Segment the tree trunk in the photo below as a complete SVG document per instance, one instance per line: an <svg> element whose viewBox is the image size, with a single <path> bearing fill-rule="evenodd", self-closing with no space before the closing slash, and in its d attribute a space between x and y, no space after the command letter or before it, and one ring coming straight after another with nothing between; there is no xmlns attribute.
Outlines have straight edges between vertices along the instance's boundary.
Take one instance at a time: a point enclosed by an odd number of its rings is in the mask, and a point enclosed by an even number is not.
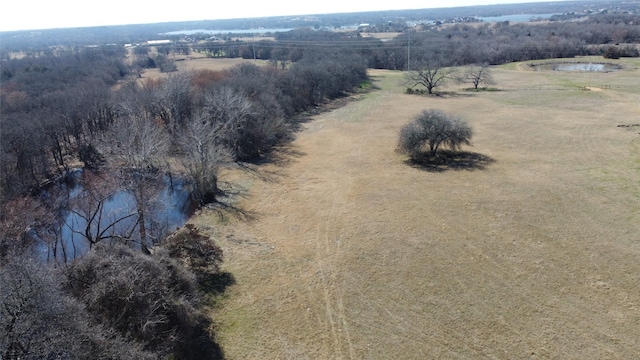
<svg viewBox="0 0 640 360"><path fill-rule="evenodd" d="M145 196L143 186L144 188L144 182L141 177L137 179L137 184L135 184L135 195L137 204L138 222L140 241L140 245L141 251L145 254L150 254L147 245L146 225L145 216L145 208L143 200ZM142 176L138 174L136 175Z"/></svg>
<svg viewBox="0 0 640 360"><path fill-rule="evenodd" d="M149 255L151 253L150 252L147 246L146 234L145 215L144 209L142 207L138 206L138 216L139 214L138 222L140 238L140 243L141 251L145 254Z"/></svg>

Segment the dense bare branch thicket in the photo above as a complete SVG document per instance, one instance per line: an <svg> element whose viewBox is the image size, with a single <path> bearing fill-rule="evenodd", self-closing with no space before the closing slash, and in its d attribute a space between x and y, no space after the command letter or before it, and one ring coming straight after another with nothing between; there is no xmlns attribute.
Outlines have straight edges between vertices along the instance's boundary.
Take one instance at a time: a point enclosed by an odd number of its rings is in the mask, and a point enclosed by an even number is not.
<svg viewBox="0 0 640 360"><path fill-rule="evenodd" d="M223 258L223 254L222 249L215 244L210 237L203 235L193 224L187 224L184 228L179 230L172 234L162 243L162 247L167 250L169 254L172 258L179 259L188 269L194 273L200 283L204 283L213 275L219 273L220 268Z"/></svg>
<svg viewBox="0 0 640 360"><path fill-rule="evenodd" d="M205 282L216 277L222 258L222 251L209 237L202 234L194 227L190 226L169 238L165 245L155 247L153 256L144 255L134 248L112 241L97 241L86 254L72 261L64 275L38 258L32 258L26 249L32 244L3 244L4 253L0 265L0 357L8 359L27 359L56 358L81 359L97 357L115 359L172 357L178 359L214 359L222 357L208 330L208 322L201 309L200 296L195 280ZM14 233L3 233L3 239L14 237L16 241L24 241L23 236L40 236L33 230L22 230L36 223L27 219L21 222L16 219L12 227L2 227Z"/></svg>
<svg viewBox="0 0 640 360"><path fill-rule="evenodd" d="M224 86L220 86L212 89L204 95L204 102L201 114L219 136L219 144L228 149L234 159L240 159L243 151L241 143L243 139L243 134L250 126L249 121L253 111L252 103L246 94L235 90L230 87Z"/></svg>
<svg viewBox="0 0 640 360"><path fill-rule="evenodd" d="M87 49L33 57L3 61L3 75L0 94L0 131L2 135L0 165L2 174L0 194L11 197L37 187L47 179L61 175L69 169L69 162L79 157L79 152L86 149L93 136L107 129L115 117L110 97L111 92L109 88L126 75L128 70L118 55L98 49Z"/></svg>
<svg viewBox="0 0 640 360"><path fill-rule="evenodd" d="M422 112L400 130L398 145L398 151L408 155L416 161L425 155L425 149L429 150L427 154L430 158L437 156L439 150L444 146L448 147L453 150L458 150L463 145L470 145L470 140L473 134L472 129L461 119L452 115L446 114L439 110L431 109Z"/></svg>
<svg viewBox="0 0 640 360"><path fill-rule="evenodd" d="M28 257L17 256L0 268L0 334L0 357L7 360L28 359L86 359L91 358L114 359L154 359L153 354L143 351L141 345L133 342L126 341L124 337L112 330L92 321L84 306L61 289L62 278L56 270Z"/></svg>
<svg viewBox="0 0 640 360"><path fill-rule="evenodd" d="M214 359L219 357L220 353L207 331L208 323L201 309L194 275L173 259L160 247L155 250L153 256L145 255L128 247L117 245L105 246L101 244L84 256L76 260L68 269L66 287L71 294L82 302L93 319L111 329L131 343L142 345L144 349L163 357L168 356L178 359Z"/></svg>
<svg viewBox="0 0 640 360"><path fill-rule="evenodd" d="M130 123L163 129L172 136L171 142L175 144L177 134L182 133L193 117L207 113L218 128L218 138L235 160L250 160L268 153L273 146L288 138L294 127L293 117L298 113L349 91L366 79L366 61L355 54L310 54L288 69L260 68L254 65L244 65L218 75L202 78L181 72L159 81L148 81L139 87L135 81L127 81L115 92L108 88L118 79L122 79L129 71L118 58L80 53L70 55L58 54L8 61L3 67L5 80L2 84L2 156L0 160L2 193L8 196L23 194L56 175L63 175L76 159L93 168L112 161L118 155L121 159L124 138L105 146L97 140L104 138L104 134ZM66 66L77 67L71 73ZM133 159L130 152L127 161Z"/></svg>
<svg viewBox="0 0 640 360"><path fill-rule="evenodd" d="M32 197L24 197L12 199L3 199L0 203L0 268L6 260L12 257L31 253L38 239L48 244L54 242L57 237L56 231L59 220L55 211L50 206L39 199Z"/></svg>
<svg viewBox="0 0 640 360"><path fill-rule="evenodd" d="M225 149L222 145L221 135L217 124L210 122L206 114L195 114L193 118L180 132L177 139L181 153L180 159L184 168L184 172L191 186L192 195L201 205L215 201L218 190L218 173L221 166L229 161L230 157Z"/></svg>

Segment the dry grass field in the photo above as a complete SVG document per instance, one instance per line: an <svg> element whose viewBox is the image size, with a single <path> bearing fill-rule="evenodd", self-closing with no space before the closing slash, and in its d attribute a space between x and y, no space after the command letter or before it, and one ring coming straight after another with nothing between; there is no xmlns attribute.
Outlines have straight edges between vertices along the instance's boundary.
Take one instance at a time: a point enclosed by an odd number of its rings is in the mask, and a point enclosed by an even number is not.
<svg viewBox="0 0 640 360"><path fill-rule="evenodd" d="M178 57L176 63L178 71L210 70L215 71L224 70L243 63L253 63L262 66L267 64L267 61L263 60L253 60L237 58L208 58L199 54L195 54L188 57L184 56ZM162 73L159 68L154 68L152 69L145 69L142 75L142 79L160 79L171 75L173 73Z"/></svg>
<svg viewBox="0 0 640 360"><path fill-rule="evenodd" d="M365 32L361 33L361 36L365 37L370 37L378 39L384 41L388 41L402 34L402 33L398 32L394 32L376 33L370 33Z"/></svg>
<svg viewBox="0 0 640 360"><path fill-rule="evenodd" d="M620 60L626 70L609 73L534 72L513 64L492 69L499 91L464 92L461 85L452 85L444 97L404 95L400 72L370 71L376 90L357 96L343 106L310 118L293 143L278 153L275 162L223 174L232 209L202 210L190 221L218 237L225 252L225 268L237 279L214 311L220 343L229 359L640 359L640 126L617 127L640 123L640 60ZM488 161L450 168L428 169L409 166L394 150L399 128L427 107L465 117L474 130L473 147L464 149L488 157Z"/></svg>

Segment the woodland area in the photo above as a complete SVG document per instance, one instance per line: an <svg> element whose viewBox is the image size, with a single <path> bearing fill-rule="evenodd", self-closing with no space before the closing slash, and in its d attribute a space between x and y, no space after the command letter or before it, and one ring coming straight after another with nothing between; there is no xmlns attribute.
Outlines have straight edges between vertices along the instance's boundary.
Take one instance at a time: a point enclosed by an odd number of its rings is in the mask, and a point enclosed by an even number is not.
<svg viewBox="0 0 640 360"><path fill-rule="evenodd" d="M192 228L173 234L150 219L166 178L181 178L187 183L196 206L216 201L218 168L234 162L256 160L268 154L272 147L290 138L296 127L296 115L351 90L366 80L366 64L358 54L317 54L304 58L286 70L249 64L219 72L171 73L166 79L139 84L119 52L97 49L80 49L12 60L3 63L2 102L2 207L0 243L2 302L2 358L42 358L58 352L68 358L85 358L99 349L105 358L130 358L130 352L139 352L140 358L172 355L176 358L194 358L194 352L205 351L211 358L219 357L208 331L206 319L201 316L203 292L209 294L227 279L216 270L222 258L221 250L208 238ZM123 192L129 193L133 204L116 212L107 209L108 201ZM91 251L83 255L64 237L69 234ZM74 228L64 220L71 214L80 221L80 228ZM107 269L90 259L114 258ZM174 252L169 247L176 237L182 239ZM87 332L97 323L104 332ZM52 319L39 318L42 312L51 312ZM62 318L68 326L52 328ZM132 295L141 297L129 308Z"/></svg>
<svg viewBox="0 0 640 360"><path fill-rule="evenodd" d="M129 59L124 46L111 44L92 47L31 47L18 57L3 51L0 97L0 289L0 357L8 359L101 357L106 358L222 358L222 351L215 345L209 321L202 313L209 295L216 296L233 277L219 271L223 253L212 240L190 225L173 233L150 218L164 184L181 178L187 185L196 207L217 201L219 168L236 163L267 160L272 149L292 139L304 114L367 84L367 68L411 70L428 61L443 66L504 63L536 59L567 58L582 55L601 55L606 57L639 56L640 15L625 13L597 14L579 22L557 21L530 24L491 23L429 24L404 28L402 34L389 42L361 36L358 32L334 32L304 28L277 34L274 40L254 42L226 41L177 42L163 47L137 46ZM223 71L177 72L170 54L200 52L212 57L238 57L268 60L272 66L242 65ZM117 215L106 211L105 202L123 192L129 193L134 205ZM142 69L158 67L168 74L161 80L138 81ZM91 251L77 255L62 238L69 231ZM82 219L82 227L71 230L63 220L68 213Z"/></svg>

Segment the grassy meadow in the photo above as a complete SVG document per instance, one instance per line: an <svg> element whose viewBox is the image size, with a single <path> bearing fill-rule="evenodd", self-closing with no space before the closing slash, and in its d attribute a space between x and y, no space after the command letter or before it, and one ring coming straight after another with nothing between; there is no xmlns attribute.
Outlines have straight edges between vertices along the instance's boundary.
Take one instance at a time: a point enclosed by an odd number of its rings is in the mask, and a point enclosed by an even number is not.
<svg viewBox="0 0 640 360"><path fill-rule="evenodd" d="M444 96L405 95L401 72L369 70L374 84L370 92L354 95L346 104L308 119L296 140L276 153L272 162L226 171L222 177L228 207L201 210L190 221L215 236L225 252L224 270L231 272L236 279L212 311L219 341L228 359L457 359L480 358L513 359L631 359L640 356L640 125L640 104L640 59L624 59L622 71L603 73L533 71L519 63L492 68L496 91L463 91L467 85L449 85ZM399 129L424 109L433 108L464 117L474 130L473 145L463 150L480 156L459 167L424 168L412 166L395 149Z"/></svg>

